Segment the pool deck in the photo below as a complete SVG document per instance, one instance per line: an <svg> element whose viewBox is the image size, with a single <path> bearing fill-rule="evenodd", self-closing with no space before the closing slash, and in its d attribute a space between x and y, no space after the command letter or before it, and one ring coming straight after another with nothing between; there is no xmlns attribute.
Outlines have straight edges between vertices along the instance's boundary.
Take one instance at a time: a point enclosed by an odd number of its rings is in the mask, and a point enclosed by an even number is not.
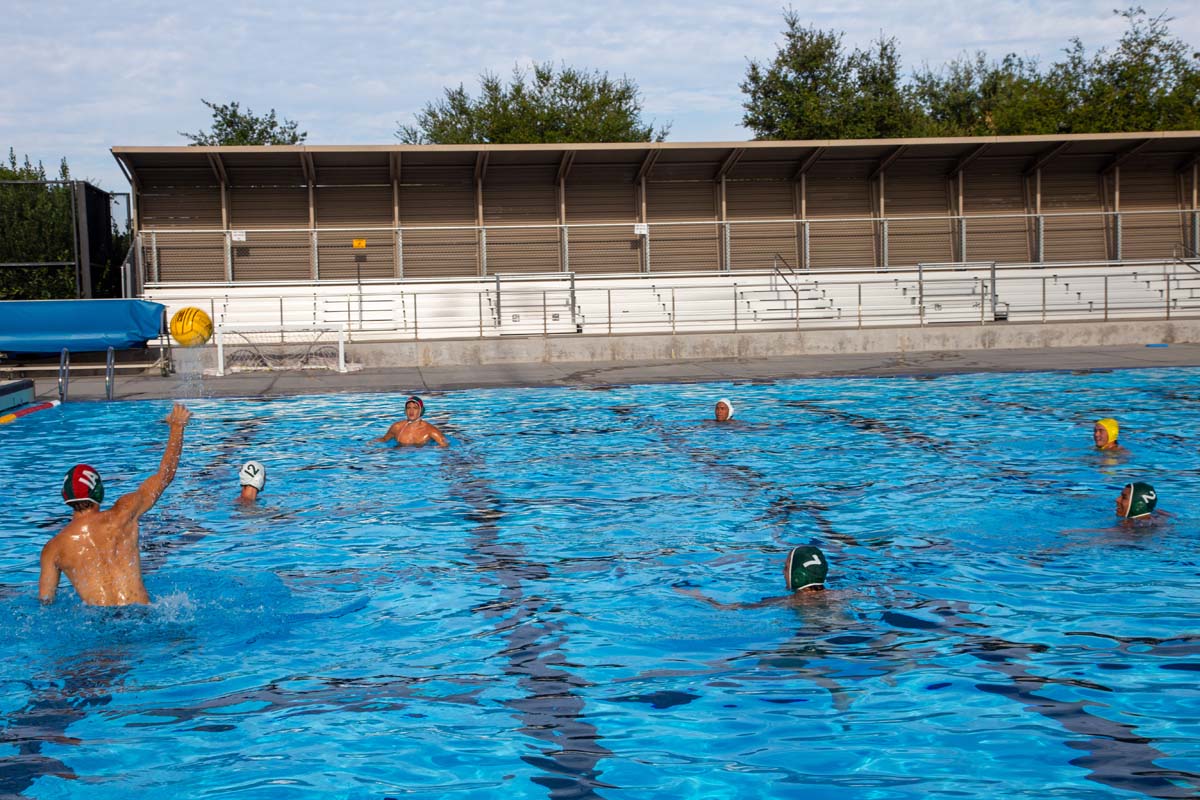
<svg viewBox="0 0 1200 800"><path fill-rule="evenodd" d="M400 367L368 369L342 374L324 371L301 373L246 373L221 377L117 375L113 398L123 400L204 397L261 397L354 392L392 392L413 393L480 388L550 386L588 387L631 384L748 381L797 378L944 375L948 374L1200 366L1200 344L1173 344L1168 347L1149 347L1138 345L901 353L812 355L764 358L682 360L639 362L532 363L434 367ZM96 400L105 398L103 377L72 376L69 387L69 400ZM57 382L53 376L36 379L37 398L49 399L57 396Z"/></svg>

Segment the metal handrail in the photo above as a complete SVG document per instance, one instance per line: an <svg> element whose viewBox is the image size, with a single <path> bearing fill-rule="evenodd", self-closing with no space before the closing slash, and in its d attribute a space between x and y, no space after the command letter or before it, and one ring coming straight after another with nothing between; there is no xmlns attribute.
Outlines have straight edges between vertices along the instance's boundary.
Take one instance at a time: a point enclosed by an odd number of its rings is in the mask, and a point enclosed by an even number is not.
<svg viewBox="0 0 1200 800"><path fill-rule="evenodd" d="M522 225L516 224L503 225L387 226L348 226L311 228L305 227L283 228L266 227L228 228L163 228L143 227L140 232L164 235L224 235L231 230L244 230L247 234L260 233L282 233L291 234L372 232L387 233L398 231L452 231L475 232L483 230L546 230L604 228L631 228L636 224L645 224L651 229L658 227L715 226L719 225L740 226L771 224L827 224L857 222L867 223L935 221L940 222L964 220L973 221L1022 219L1028 220L1085 217L1108 218L1165 215L1181 216L1195 214L1194 209L1153 209L1149 210L1107 211L1069 211L1065 212L978 214L947 215L943 214L919 215L833 217L786 217L730 220L635 222L578 223Z"/></svg>
<svg viewBox="0 0 1200 800"><path fill-rule="evenodd" d="M60 403L64 403L67 401L69 392L69 380L70 354L68 349L64 347L61 351L58 375L58 392Z"/></svg>
<svg viewBox="0 0 1200 800"><path fill-rule="evenodd" d="M973 309L975 324L1070 319L1154 318L1200 315L1200 303L1185 302L1169 289L1168 262L1157 261L1148 269L1099 272L1093 269L1038 269L1017 273L978 267L944 272L910 270L841 275L811 281L812 299L780 306L775 272L753 278L739 272L736 285L725 279L699 283L630 280L615 289L602 282L554 290L533 282L504 289L504 308L521 308L522 323L502 329L485 326L482 294L492 292L491 281L456 291L408 293L403 322L399 314L358 325L357 314L344 312L355 308L354 295L344 298L342 314L311 301L313 294L291 297L283 317L278 317L279 295L257 295L261 307L247 306L239 318L249 326L275 319L281 324L350 324L350 337L392 339L481 338L500 335L550 335L701 330L794 329L852 325L856 318L859 326L964 322L970 318L965 309ZM569 301L574 315L551 322L552 312L564 311ZM961 289L965 277L975 282L972 290ZM395 303L396 297L381 293L373 297ZM253 296L229 296L229 300L251 301ZM197 301L176 295L174 304ZM239 314L223 322L236 327ZM1043 289L1040 303L1035 299L1039 283ZM669 293L669 310L662 304Z"/></svg>

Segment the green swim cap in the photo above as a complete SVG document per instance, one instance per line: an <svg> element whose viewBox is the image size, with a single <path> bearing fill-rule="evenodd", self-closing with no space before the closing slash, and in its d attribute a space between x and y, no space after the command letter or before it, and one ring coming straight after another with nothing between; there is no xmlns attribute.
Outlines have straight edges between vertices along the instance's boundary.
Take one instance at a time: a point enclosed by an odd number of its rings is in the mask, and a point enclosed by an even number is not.
<svg viewBox="0 0 1200 800"><path fill-rule="evenodd" d="M1126 517L1132 519L1147 516L1155 509L1157 502L1157 495L1155 490L1150 484L1143 482L1135 482L1126 485L1125 489L1131 489L1129 505Z"/></svg>
<svg viewBox="0 0 1200 800"><path fill-rule="evenodd" d="M797 591L815 586L823 586L828 572L828 566L825 556L819 548L809 545L794 547L788 554L785 571L789 591Z"/></svg>

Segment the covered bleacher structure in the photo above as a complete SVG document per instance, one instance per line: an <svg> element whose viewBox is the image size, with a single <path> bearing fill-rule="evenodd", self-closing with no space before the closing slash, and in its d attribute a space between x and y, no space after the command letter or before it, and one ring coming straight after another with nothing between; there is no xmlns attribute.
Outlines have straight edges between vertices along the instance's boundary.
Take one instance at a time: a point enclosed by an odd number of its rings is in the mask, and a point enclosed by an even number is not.
<svg viewBox="0 0 1200 800"><path fill-rule="evenodd" d="M174 309L193 304L208 309L220 327L342 325L352 341L911 325L980 324L1200 316L1200 131L977 138L770 142L419 146L114 147L113 154L131 181L137 245L128 280L139 295Z"/></svg>

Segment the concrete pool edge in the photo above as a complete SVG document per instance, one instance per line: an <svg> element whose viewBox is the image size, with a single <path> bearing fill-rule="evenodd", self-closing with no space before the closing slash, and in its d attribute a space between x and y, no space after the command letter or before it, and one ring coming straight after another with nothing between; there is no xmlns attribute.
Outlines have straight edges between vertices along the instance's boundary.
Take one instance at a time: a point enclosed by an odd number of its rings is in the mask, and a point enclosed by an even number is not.
<svg viewBox="0 0 1200 800"><path fill-rule="evenodd" d="M626 384L719 382L834 377L924 376L968 373L1127 369L1165 367L1200 367L1200 343L1180 342L1163 347L1149 335L1145 343L1058 347L939 349L866 353L856 352L759 357L475 364L427 367L403 366L364 369L344 374L326 371L279 373L245 373L216 377L138 375L117 377L113 398L122 400L203 397L275 397L292 395L365 392L429 392L486 388L557 386L582 388ZM101 400L104 396L104 378L78 376L71 379L69 400ZM37 397L45 399L57 396L57 381L50 377L37 379Z"/></svg>

